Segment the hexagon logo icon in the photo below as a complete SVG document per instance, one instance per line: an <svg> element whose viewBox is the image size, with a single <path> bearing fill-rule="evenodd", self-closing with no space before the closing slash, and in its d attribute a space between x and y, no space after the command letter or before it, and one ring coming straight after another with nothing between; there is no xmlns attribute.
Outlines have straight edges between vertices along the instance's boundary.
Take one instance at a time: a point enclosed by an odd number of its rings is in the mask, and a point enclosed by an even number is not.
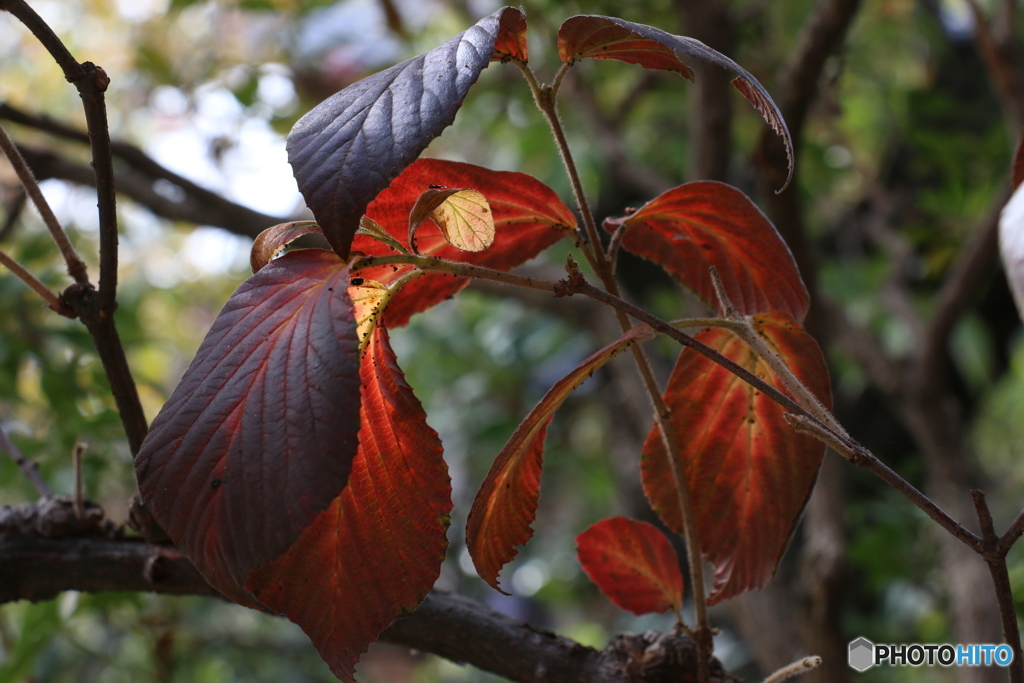
<svg viewBox="0 0 1024 683"><path fill-rule="evenodd" d="M865 638L860 637L849 643L849 653L848 658L849 666L858 672L863 672L872 667L874 663L874 644Z"/></svg>

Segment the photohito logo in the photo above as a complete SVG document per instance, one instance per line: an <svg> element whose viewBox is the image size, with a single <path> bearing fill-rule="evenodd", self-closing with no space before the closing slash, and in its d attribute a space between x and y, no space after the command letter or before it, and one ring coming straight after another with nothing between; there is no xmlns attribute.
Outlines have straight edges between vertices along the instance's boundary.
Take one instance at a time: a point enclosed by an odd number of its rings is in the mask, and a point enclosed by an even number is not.
<svg viewBox="0 0 1024 683"><path fill-rule="evenodd" d="M1005 667L1013 661L1014 654L1009 645L975 644L966 645L934 644L876 644L862 637L850 641L848 657L849 666L856 671L863 672L872 667L881 665L896 666L985 666L995 665Z"/></svg>

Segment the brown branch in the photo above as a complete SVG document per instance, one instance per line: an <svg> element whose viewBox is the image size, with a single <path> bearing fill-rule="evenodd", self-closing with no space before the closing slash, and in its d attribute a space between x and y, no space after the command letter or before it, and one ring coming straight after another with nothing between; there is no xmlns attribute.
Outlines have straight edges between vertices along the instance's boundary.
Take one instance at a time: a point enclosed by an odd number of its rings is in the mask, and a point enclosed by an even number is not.
<svg viewBox="0 0 1024 683"><path fill-rule="evenodd" d="M982 549L981 554L990 571L1001 617L1004 640L1013 650L1013 659L1008 669L1010 683L1024 683L1024 664L1019 631L1012 590L1006 562L1006 553L1001 546L1001 540L995 533L992 517L983 492L974 488L971 493L980 524Z"/></svg>
<svg viewBox="0 0 1024 683"><path fill-rule="evenodd" d="M413 613L391 625L382 635L380 640L435 654L474 666L523 683L582 680L598 683L624 683L645 680L634 671L658 644L669 645L667 635L652 642L648 636L620 636L601 652L503 615L467 598L434 590ZM48 600L65 590L154 592L173 595L219 595L204 580L184 554L169 546L153 546L139 539L110 539L91 537L47 538L20 536L0 539L0 604L15 600ZM676 641L675 680L683 680L696 669L695 650L689 640ZM715 661L712 670L720 679L731 680Z"/></svg>
<svg viewBox="0 0 1024 683"><path fill-rule="evenodd" d="M287 222L287 218L268 215L230 201L183 178L164 168L148 157L140 150L128 146L135 152L128 157L118 154L126 163L117 165L115 172L118 192L142 205L154 214L166 219L222 228L239 235L255 237L266 228L279 223ZM90 186L95 184L94 174L88 166L71 161L51 151L30 147L21 147L21 152L39 180L53 178ZM167 183L173 195L158 191L159 183ZM116 148L125 143L114 143Z"/></svg>
<svg viewBox="0 0 1024 683"><path fill-rule="evenodd" d="M63 71L66 79L76 87L82 99L92 152L92 162L96 177L100 234L100 279L99 294L103 308L112 312L115 306L117 278L117 252L118 234L112 156L104 94L109 84L109 78L102 68L90 62L79 63L47 24L24 0L0 0L0 8L5 9L21 21L45 47Z"/></svg>
<svg viewBox="0 0 1024 683"><path fill-rule="evenodd" d="M118 235L112 154L104 95L109 79L103 69L90 62L78 63L54 32L24 0L0 0L0 8L9 11L25 25L50 53L64 73L66 79L75 85L83 102L92 154L92 162L97 190L100 233L100 277L98 293L82 278L66 290L62 298L87 327L94 341L123 423L132 453L137 453L148 430L148 426L114 321L116 304Z"/></svg>

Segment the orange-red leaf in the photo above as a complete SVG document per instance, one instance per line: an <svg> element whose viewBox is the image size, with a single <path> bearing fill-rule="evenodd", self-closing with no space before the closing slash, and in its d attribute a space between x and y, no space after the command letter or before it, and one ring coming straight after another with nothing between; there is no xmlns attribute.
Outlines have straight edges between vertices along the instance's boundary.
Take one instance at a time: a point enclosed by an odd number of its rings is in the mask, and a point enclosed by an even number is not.
<svg viewBox="0 0 1024 683"><path fill-rule="evenodd" d="M272 262L242 284L226 303L176 389L158 414L135 462L141 497L156 519L214 587L237 601L252 604L240 589L249 573L283 554L345 486L358 445L360 387L358 345L352 304L346 292L349 282L348 266L330 251L311 249L291 252Z"/></svg>
<svg viewBox="0 0 1024 683"><path fill-rule="evenodd" d="M648 25L631 22L616 17L584 15L567 19L559 32L559 47L561 59L570 64L583 57L616 59L650 68L676 71L693 81L693 72L679 59L685 55L731 70L739 76L732 83L755 107L777 134L783 138L788 160L788 174L783 190L792 179L794 159L792 139L781 113L762 84L751 74L731 59L694 38L669 34L665 31Z"/></svg>
<svg viewBox="0 0 1024 683"><path fill-rule="evenodd" d="M347 487L282 557L252 574L245 585L264 605L301 625L337 677L353 682L356 661L389 623L416 608L435 583L447 548L446 532L452 507L450 484L438 435L427 425L425 413L401 373L383 327L377 327L361 364L362 390L360 444Z"/></svg>
<svg viewBox="0 0 1024 683"><path fill-rule="evenodd" d="M495 225L494 242L484 252L464 252L450 245L432 221L425 221L416 234L417 250L422 254L471 263L507 271L531 259L572 230L575 225L574 215L550 188L524 173L493 171L469 164L431 159L421 159L411 165L382 192L367 209L367 215L397 240L403 243L407 240L409 215L418 198L433 185L476 189L486 197L490 205ZM412 315L427 309L453 295L468 284L468 279L448 275L428 274L405 286L389 304L384 317L390 327L404 325ZM409 265L362 269L359 275L388 284L410 270ZM392 253L386 245L368 236L357 235L352 248L368 255L382 255Z"/></svg>
<svg viewBox="0 0 1024 683"><path fill-rule="evenodd" d="M715 267L733 304L744 315L776 310L786 312L800 322L805 317L809 304L809 297L791 253L773 225L743 193L729 185L712 181L700 181L679 186L660 195L626 218L606 221L606 224L627 230L621 246L659 264L713 308L718 306L709 272L710 265Z"/></svg>
<svg viewBox="0 0 1024 683"><path fill-rule="evenodd" d="M563 62L571 64L585 58L606 59L615 60L650 68L677 72L689 80L694 81L694 72L676 56L674 51L656 40L645 38L626 27L612 22L606 17L581 15L567 19L560 28L558 34L559 55Z"/></svg>
<svg viewBox="0 0 1024 683"><path fill-rule="evenodd" d="M533 536L531 525L536 515L543 461L543 444L547 427L557 409L572 392L612 358L639 341L651 338L654 333L645 323L633 328L614 343L593 354L553 386L519 426L496 458L475 499L467 521L467 546L478 573L489 584L499 591L498 575L502 567L517 555L516 546L524 544Z"/></svg>
<svg viewBox="0 0 1024 683"><path fill-rule="evenodd" d="M813 437L796 433L786 422L782 408L726 370L688 348L681 353L664 395L679 442L680 452L675 454L685 471L703 556L715 565L715 580L709 604L714 604L742 592L763 587L771 579L813 487L824 449ZM783 313L756 315L754 324L762 337L796 375L826 406L831 403L828 371L818 345L801 326ZM654 508L669 527L682 533L682 520L672 474L656 427L646 439L641 465L644 489ZM757 360L746 344L723 329L709 329L696 337L781 390L786 390L764 362Z"/></svg>
<svg viewBox="0 0 1024 683"><path fill-rule="evenodd" d="M494 52L490 61L506 61L512 58L525 64L528 60L527 31L527 24L525 15L520 12L506 12L501 15L498 35L494 43Z"/></svg>
<svg viewBox="0 0 1024 683"><path fill-rule="evenodd" d="M663 533L651 524L622 517L601 520L577 536L577 554L581 565L589 577L614 604L637 615L666 612L671 609L678 611L682 605L684 583L674 549Z"/></svg>

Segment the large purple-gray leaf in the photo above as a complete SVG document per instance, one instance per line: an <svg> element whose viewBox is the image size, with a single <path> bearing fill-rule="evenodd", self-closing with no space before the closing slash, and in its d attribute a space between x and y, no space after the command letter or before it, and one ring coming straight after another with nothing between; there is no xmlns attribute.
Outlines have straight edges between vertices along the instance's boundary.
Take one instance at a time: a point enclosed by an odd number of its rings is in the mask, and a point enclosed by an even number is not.
<svg viewBox="0 0 1024 683"><path fill-rule="evenodd" d="M781 113L765 89L757 79L731 59L693 38L674 35L657 28L612 17L593 15L579 15L567 19L559 30L559 48L561 59L570 64L584 58L613 59L652 68L678 71L692 80L692 72L686 64L678 62L661 52L661 48L669 48L680 60L684 56L694 57L732 71L738 75L732 83L763 116L777 134L784 139L790 169L783 190L792 179L794 158L791 136Z"/></svg>
<svg viewBox="0 0 1024 683"><path fill-rule="evenodd" d="M358 446L360 398L360 361L353 305L348 295L349 273L346 263L328 250L308 249L291 252L268 264L239 287L222 309L182 379L154 421L135 463L141 498L163 528L216 589L238 602L252 604L241 588L251 572L280 557L345 487Z"/></svg>
<svg viewBox="0 0 1024 683"><path fill-rule="evenodd" d="M287 152L300 189L329 243L345 259L366 206L452 122L467 93L494 54L495 41L504 27L522 22L522 12L506 6L435 49L355 83L319 104L296 123L287 140Z"/></svg>

